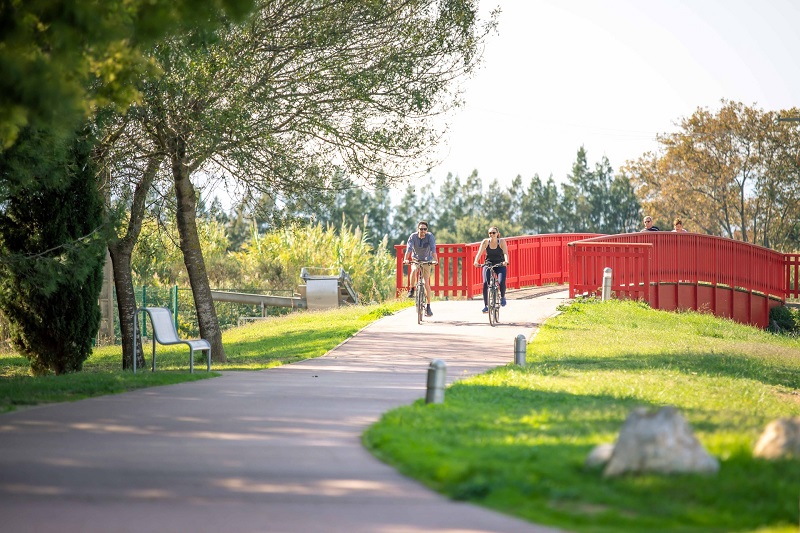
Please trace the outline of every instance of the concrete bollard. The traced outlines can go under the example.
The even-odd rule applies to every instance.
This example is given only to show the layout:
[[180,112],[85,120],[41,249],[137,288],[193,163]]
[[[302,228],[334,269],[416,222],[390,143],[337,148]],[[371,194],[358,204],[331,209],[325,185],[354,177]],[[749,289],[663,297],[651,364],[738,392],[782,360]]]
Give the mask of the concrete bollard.
[[514,365],[525,366],[526,364],[526,338],[524,334],[520,334],[516,336],[514,344]]
[[609,266],[604,269],[603,277],[602,296],[602,301],[606,301],[610,299],[611,295],[612,275],[612,270]]
[[435,403],[439,404],[444,402],[444,395],[446,376],[446,366],[445,362],[439,359],[433,359],[429,365],[427,377],[427,381],[426,404]]

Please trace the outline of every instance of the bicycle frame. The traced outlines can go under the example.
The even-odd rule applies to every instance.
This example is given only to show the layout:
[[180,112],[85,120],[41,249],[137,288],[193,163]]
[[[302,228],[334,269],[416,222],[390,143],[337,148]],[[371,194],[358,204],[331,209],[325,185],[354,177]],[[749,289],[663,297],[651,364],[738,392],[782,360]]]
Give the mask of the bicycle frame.
[[480,266],[489,270],[490,270],[490,273],[487,285],[487,305],[490,325],[495,326],[499,321],[499,313],[501,305],[500,300],[498,274],[497,276],[496,268],[504,265],[500,264],[490,264],[486,263]]
[[428,303],[423,265],[434,265],[439,263],[432,261],[421,261],[413,259],[408,263],[418,265],[418,273],[416,285],[415,303],[417,314],[418,325],[422,323]]

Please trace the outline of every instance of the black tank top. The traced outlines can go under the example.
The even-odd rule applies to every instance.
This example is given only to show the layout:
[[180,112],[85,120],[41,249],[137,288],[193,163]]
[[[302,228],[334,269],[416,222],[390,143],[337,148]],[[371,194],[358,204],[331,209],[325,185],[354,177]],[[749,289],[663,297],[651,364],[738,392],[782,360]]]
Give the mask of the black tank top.
[[505,259],[504,253],[500,245],[500,241],[498,239],[498,243],[496,248],[492,249],[489,244],[487,244],[486,253],[486,262],[493,264],[498,264],[502,263]]

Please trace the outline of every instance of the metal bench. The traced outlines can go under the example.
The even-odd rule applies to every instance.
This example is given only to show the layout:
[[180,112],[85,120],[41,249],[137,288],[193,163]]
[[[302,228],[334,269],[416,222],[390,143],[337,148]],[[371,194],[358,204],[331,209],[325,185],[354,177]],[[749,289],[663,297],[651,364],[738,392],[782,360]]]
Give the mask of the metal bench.
[[150,317],[153,332],[152,345],[152,372],[156,367],[156,342],[165,345],[186,344],[190,350],[190,373],[194,372],[194,350],[207,351],[207,371],[211,370],[211,345],[206,339],[186,340],[179,338],[175,327],[171,311],[167,308],[159,307],[145,307],[137,309],[134,315],[133,356],[133,372],[136,373],[137,322],[137,318],[140,312],[147,312]]

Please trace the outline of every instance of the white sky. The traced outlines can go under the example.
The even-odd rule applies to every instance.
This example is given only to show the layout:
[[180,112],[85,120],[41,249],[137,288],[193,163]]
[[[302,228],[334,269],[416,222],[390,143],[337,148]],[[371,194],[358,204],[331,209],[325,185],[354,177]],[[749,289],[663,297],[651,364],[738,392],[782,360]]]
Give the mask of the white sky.
[[506,187],[518,173],[526,185],[536,172],[544,181],[552,174],[558,184],[567,177],[581,144],[586,148],[590,169],[605,155],[616,172],[624,163],[656,149],[655,134],[676,131],[674,124],[703,106],[716,111],[725,99],[773,111],[800,106],[800,1],[790,0],[480,0],[483,13],[500,4],[499,33],[489,37],[481,70],[466,84],[465,107],[452,117],[449,141],[443,147],[444,161],[430,173],[437,183],[450,172],[464,179],[476,168],[485,187],[495,178]]

